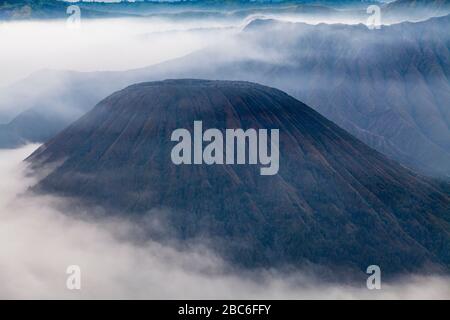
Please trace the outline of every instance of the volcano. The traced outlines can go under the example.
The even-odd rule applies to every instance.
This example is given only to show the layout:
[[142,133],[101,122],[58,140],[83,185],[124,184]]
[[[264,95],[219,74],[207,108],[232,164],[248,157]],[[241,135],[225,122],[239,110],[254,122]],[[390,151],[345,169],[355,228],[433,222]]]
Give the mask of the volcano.
[[[33,190],[78,198],[85,203],[103,206],[109,213],[136,217],[162,215],[172,228],[176,237],[184,240],[205,239],[230,262],[245,267],[257,267],[314,264],[337,268],[365,270],[369,265],[379,265],[385,273],[422,270],[434,266],[448,270],[450,263],[450,196],[448,184],[419,176],[370,148],[304,104],[280,90],[248,82],[182,79],[135,84],[113,94],[102,101],[89,112],[33,153],[27,160],[36,171],[55,163],[57,167],[37,184]],[[174,164],[170,158],[175,142],[171,140],[172,132],[181,128],[192,130],[195,121],[202,121],[203,130],[216,129],[225,134],[226,129],[279,130],[279,171],[273,175],[261,175],[259,166],[248,164]]]

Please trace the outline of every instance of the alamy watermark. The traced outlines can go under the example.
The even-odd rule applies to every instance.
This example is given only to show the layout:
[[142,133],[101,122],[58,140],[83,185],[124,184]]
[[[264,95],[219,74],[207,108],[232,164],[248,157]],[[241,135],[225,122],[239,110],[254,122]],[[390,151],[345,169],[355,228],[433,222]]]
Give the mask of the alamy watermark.
[[371,16],[368,17],[366,25],[370,30],[379,29],[381,28],[381,10],[380,6],[376,5],[371,5],[367,8],[366,12]]
[[366,285],[369,290],[380,290],[381,288],[381,268],[377,265],[371,265],[367,267],[366,273],[370,275],[366,281]]
[[66,282],[66,286],[68,290],[81,290],[81,270],[80,266],[76,265],[71,265],[67,267],[66,272],[68,275]]
[[75,29],[80,27],[81,25],[81,10],[79,6],[75,5],[70,5],[69,7],[68,5],[66,12],[69,16],[67,19],[66,24],[68,28]]
[[[274,175],[278,173],[279,169],[279,129],[270,129],[270,142],[269,139],[269,130],[265,129],[248,129],[245,131],[242,129],[225,129],[225,138],[221,130],[217,129],[208,129],[203,132],[203,126],[202,121],[194,121],[193,138],[190,131],[184,128],[177,129],[172,132],[171,141],[178,142],[173,148],[171,154],[171,160],[176,165],[189,165],[193,164],[198,165],[203,164],[210,165],[214,165],[248,164],[252,165],[261,164],[260,175]],[[203,149],[204,142],[208,143]],[[270,154],[268,150],[270,144]]]

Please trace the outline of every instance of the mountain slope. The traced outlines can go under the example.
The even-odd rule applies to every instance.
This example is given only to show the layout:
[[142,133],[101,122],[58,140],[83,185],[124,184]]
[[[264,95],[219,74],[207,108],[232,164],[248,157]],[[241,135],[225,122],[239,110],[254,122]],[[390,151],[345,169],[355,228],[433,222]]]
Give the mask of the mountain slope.
[[[450,59],[450,38],[447,31],[450,26],[450,15],[420,23],[404,23],[379,30],[368,30],[362,26],[357,27],[320,25],[315,28],[305,25],[285,24],[272,21],[256,21],[248,27],[248,39],[264,33],[260,49],[267,50],[276,43],[289,54],[282,59],[289,61],[289,66],[277,64],[255,65],[250,68],[263,70],[263,79],[257,78],[264,83],[271,79],[271,84],[284,89],[314,107],[321,113],[378,150],[421,171],[438,173],[446,175],[450,174]],[[409,161],[404,161],[405,154]]]
[[53,116],[50,120],[47,114],[45,113],[40,114],[34,110],[29,110],[22,113],[9,123],[7,124],[0,124],[0,144],[5,148],[14,148],[18,145],[34,142],[38,143],[45,140],[56,132],[61,131],[65,126],[67,119],[62,116],[63,121],[58,122]]
[[[59,163],[58,167],[41,181],[35,190],[78,198],[88,203],[105,206],[110,214],[158,216],[169,223],[179,239],[208,239],[219,252],[235,264],[253,267],[291,264],[297,266],[312,263],[337,268],[365,270],[368,265],[377,264],[387,273],[425,269],[431,265],[450,266],[450,203],[448,186],[419,177],[366,146],[310,108],[279,90],[246,82],[183,80],[169,80],[134,85],[113,94],[101,102],[91,111],[36,151],[27,161],[37,170],[52,163]],[[280,167],[278,175],[261,176],[258,165],[174,165],[171,160],[171,149],[176,144],[169,139],[173,130],[180,128],[192,129],[194,121],[203,121],[204,131],[208,128],[280,129]]]

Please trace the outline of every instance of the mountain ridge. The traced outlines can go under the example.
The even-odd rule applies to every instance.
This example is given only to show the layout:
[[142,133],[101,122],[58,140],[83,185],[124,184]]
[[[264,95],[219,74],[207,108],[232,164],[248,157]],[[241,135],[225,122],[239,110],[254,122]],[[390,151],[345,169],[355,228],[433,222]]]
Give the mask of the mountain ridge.
[[[104,206],[110,214],[116,209],[121,215],[154,216],[159,212],[171,225],[180,239],[211,239],[214,249],[235,264],[250,267],[313,264],[363,270],[370,264],[379,264],[387,274],[402,271],[428,270],[429,264],[448,268],[450,262],[449,203],[448,186],[419,176],[372,150],[318,113],[292,97],[276,89],[247,82],[182,79],[137,84],[116,92],[99,103],[95,108],[36,151],[27,160],[36,171],[53,163],[59,163],[58,167],[41,181],[33,190],[84,200],[96,206]],[[194,120],[202,120],[205,128],[278,128],[280,132],[280,170],[277,176],[259,176],[259,168],[249,165],[176,166],[170,160],[170,151],[174,144],[170,139],[171,132],[178,128],[191,128]]]

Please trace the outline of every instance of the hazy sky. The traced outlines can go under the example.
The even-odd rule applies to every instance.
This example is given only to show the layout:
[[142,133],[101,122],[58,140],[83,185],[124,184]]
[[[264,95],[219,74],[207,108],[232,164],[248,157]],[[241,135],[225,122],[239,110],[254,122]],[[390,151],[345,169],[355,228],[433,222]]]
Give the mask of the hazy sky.
[[223,42],[227,38],[237,33],[253,19],[263,17],[295,22],[301,21],[313,24],[326,21],[333,23],[359,23],[359,20],[350,20],[342,18],[332,20],[328,17],[320,18],[304,17],[296,15],[258,15],[241,20],[185,19],[152,18],[134,19],[113,19],[93,20],[81,18],[80,23],[77,27],[64,21],[46,21],[0,22],[0,40],[2,51],[0,58],[0,86],[4,86],[15,82],[41,69],[64,69],[80,71],[113,70],[124,70],[148,66],[160,62],[183,56],[197,50]]
[[[0,23],[0,42],[2,46],[2,53],[0,57],[0,66],[2,71],[0,75],[0,86],[10,84],[36,71],[43,69],[65,69],[81,71],[110,70],[124,70],[141,67],[182,56],[220,41],[234,30],[222,29],[231,25],[210,21],[177,22],[159,19],[136,20],[114,19],[104,20],[82,20],[79,28],[70,28],[62,21],[48,22],[26,22]],[[204,28],[212,28],[208,33]]]

